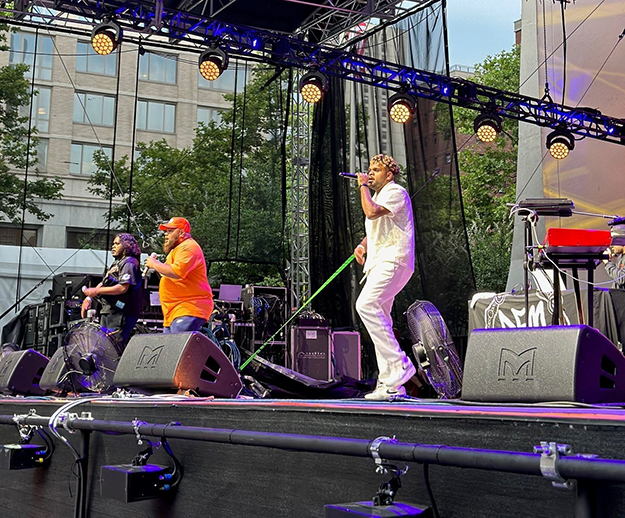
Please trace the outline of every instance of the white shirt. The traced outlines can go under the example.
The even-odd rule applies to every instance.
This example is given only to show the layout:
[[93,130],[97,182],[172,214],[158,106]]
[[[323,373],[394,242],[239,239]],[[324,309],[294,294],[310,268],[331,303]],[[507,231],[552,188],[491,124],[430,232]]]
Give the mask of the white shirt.
[[364,268],[365,275],[375,266],[382,262],[393,262],[414,271],[414,229],[412,208],[410,198],[406,190],[401,186],[392,181],[384,186],[379,192],[375,193],[372,199],[378,205],[387,209],[389,213],[375,219],[366,218],[365,227],[367,238],[367,253]]

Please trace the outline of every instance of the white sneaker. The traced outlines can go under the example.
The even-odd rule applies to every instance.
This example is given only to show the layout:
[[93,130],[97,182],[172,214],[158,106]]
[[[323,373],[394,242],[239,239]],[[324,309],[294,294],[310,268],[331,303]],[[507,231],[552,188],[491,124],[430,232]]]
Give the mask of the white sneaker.
[[379,384],[374,391],[365,395],[364,398],[368,400],[375,401],[390,401],[398,397],[406,396],[406,389],[402,386],[395,388],[386,387],[383,383],[379,383]]

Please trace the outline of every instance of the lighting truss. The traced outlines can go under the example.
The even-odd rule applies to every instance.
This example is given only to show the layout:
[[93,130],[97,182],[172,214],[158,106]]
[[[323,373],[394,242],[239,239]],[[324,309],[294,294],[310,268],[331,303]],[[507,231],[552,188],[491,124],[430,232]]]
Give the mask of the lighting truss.
[[[541,126],[555,128],[565,127],[575,135],[623,144],[625,139],[625,120],[606,116],[597,110],[565,106],[545,99],[538,99],[477,84],[461,78],[454,78],[351,53],[341,49],[309,42],[284,34],[228,24],[194,14],[165,8],[161,0],[151,3],[135,0],[124,1],[116,0],[57,0],[52,6],[57,14],[60,10],[72,14],[72,23],[89,23],[93,25],[103,19],[111,16],[125,29],[125,39],[146,45],[151,36],[167,37],[170,46],[188,50],[202,50],[216,43],[230,56],[264,63],[280,67],[289,67],[308,70],[313,67],[327,75],[391,90],[404,92],[415,96],[479,111],[496,111],[500,116]],[[52,24],[40,12],[31,15],[33,23]],[[0,16],[5,21],[12,22],[15,18]]]

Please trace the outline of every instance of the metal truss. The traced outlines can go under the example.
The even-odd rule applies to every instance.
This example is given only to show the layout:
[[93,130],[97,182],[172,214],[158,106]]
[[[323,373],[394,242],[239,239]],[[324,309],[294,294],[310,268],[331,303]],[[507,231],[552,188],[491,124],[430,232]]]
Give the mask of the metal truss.
[[311,296],[310,289],[309,230],[309,172],[310,138],[311,130],[310,126],[311,112],[310,105],[304,102],[298,92],[294,90],[292,102],[291,137],[292,149],[291,168],[290,202],[291,266],[291,278],[292,308],[299,308]]
[[[211,45],[220,47],[231,56],[271,64],[278,67],[318,70],[328,75],[450,104],[460,106],[481,112],[495,112],[504,117],[542,126],[567,130],[581,138],[586,137],[623,144],[625,135],[625,120],[606,116],[597,110],[565,106],[553,102],[548,98],[538,99],[473,83],[467,80],[445,76],[351,53],[340,49],[304,41],[295,37],[268,31],[227,24],[191,13],[163,8],[162,0],[152,3],[135,0],[56,0],[53,9],[73,14],[72,24],[88,23],[114,17],[119,25],[136,33],[125,34],[124,38],[147,44],[148,35],[167,37],[171,46],[204,48]],[[49,23],[42,14],[32,15],[33,24],[40,20]]]

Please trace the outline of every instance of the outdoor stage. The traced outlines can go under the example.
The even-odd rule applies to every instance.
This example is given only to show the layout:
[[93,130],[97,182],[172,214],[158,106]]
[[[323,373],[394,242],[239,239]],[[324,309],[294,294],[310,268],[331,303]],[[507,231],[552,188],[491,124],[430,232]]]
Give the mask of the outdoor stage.
[[[625,409],[614,406],[478,405],[459,401],[419,400],[369,403],[362,399],[340,400],[218,400],[166,396],[87,400],[68,410],[73,413],[90,412],[93,420],[131,423],[135,419],[152,424],[164,425],[174,420],[183,426],[372,440],[381,436],[396,437],[399,442],[528,453],[543,440],[571,445],[573,453],[595,454],[604,459],[625,459],[621,441],[625,430]],[[292,451],[256,446],[170,439],[171,448],[184,467],[184,477],[175,496],[169,499],[151,500],[126,504],[100,495],[99,475],[101,465],[128,464],[141,449],[133,434],[90,433],[90,447],[87,516],[180,517],[324,517],[324,505],[372,500],[380,484],[389,480],[391,476],[376,474],[374,459],[342,455]],[[575,491],[555,488],[544,477],[435,465],[429,467],[430,485],[441,517],[566,517],[575,516]],[[74,513],[75,477],[72,473],[74,458],[69,448],[54,438],[56,448],[48,467],[18,470],[0,470],[0,511],[3,516],[70,516]],[[39,417],[49,417],[66,401],[35,398],[6,398],[0,401],[0,416],[22,415],[34,409]],[[625,485],[600,481],[596,484],[598,511],[587,516],[625,516]],[[413,461],[395,500],[423,507],[429,506],[422,467]],[[0,423],[0,444],[16,443],[20,439],[15,426]],[[160,448],[148,462],[170,466],[172,461]],[[80,433],[61,432],[78,448]]]

